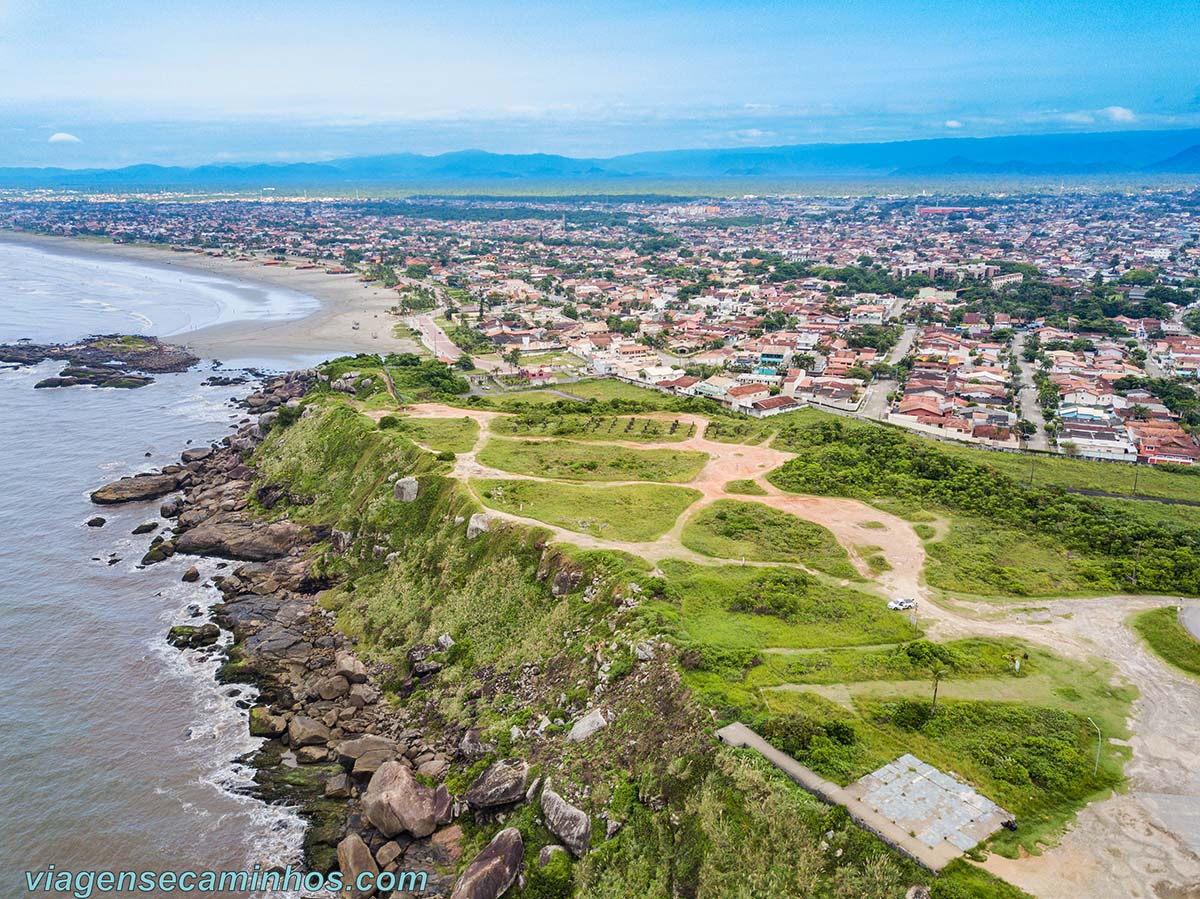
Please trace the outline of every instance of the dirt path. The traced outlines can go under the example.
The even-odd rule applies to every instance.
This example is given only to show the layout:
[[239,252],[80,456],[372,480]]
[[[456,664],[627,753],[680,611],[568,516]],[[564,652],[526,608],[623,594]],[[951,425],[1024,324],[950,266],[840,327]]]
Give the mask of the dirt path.
[[[908,522],[856,500],[788,494],[768,483],[764,476],[792,458],[792,454],[759,445],[727,444],[708,439],[703,433],[708,420],[695,414],[643,415],[695,426],[695,434],[681,441],[619,441],[587,440],[589,444],[621,446],[625,448],[699,451],[708,454],[708,461],[694,479],[681,485],[701,491],[701,498],[683,513],[669,532],[654,542],[632,544],[606,540],[552,527],[560,539],[594,548],[611,548],[636,553],[654,561],[672,557],[713,561],[683,547],[679,538],[686,521],[702,508],[720,499],[757,502],[827,527],[846,550],[860,572],[876,581],[886,594],[919,597],[925,593],[920,579],[925,559],[923,544]],[[462,409],[437,403],[411,406],[409,413],[417,417],[471,417],[481,425],[480,443],[470,452],[458,455],[453,475],[465,481],[474,478],[523,478],[479,464],[476,452],[491,433],[490,424],[498,412]],[[878,546],[891,569],[874,576],[860,556],[859,546]],[[728,494],[725,487],[732,480],[753,480],[768,492],[764,497]],[[540,522],[501,512],[492,512],[501,517],[546,527]],[[595,482],[590,486],[616,486],[635,482]],[[553,440],[550,436],[518,439]]]
[[[1181,601],[1176,598],[1116,596],[1101,599],[1059,600],[1048,604],[1054,622],[1036,627],[1038,640],[1060,649],[1085,648],[1113,663],[1120,676],[1140,689],[1130,720],[1132,757],[1125,770],[1129,791],[1095,803],[1083,810],[1060,844],[1037,857],[1011,860],[992,855],[985,864],[990,871],[1040,897],[1086,896],[1090,899],[1200,899],[1200,684],[1173,670],[1144,647],[1125,622],[1130,615],[1141,609]],[[1011,622],[984,623],[989,631]]]

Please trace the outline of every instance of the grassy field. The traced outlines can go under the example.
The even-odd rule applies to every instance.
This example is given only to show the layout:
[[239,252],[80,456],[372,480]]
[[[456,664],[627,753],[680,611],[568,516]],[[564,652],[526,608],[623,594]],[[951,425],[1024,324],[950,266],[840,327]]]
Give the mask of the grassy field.
[[758,496],[767,495],[767,491],[758,482],[748,479],[742,480],[734,480],[726,483],[725,489],[727,493],[743,495],[754,495]]
[[704,435],[707,439],[722,443],[756,445],[766,442],[774,435],[775,429],[768,421],[746,418],[732,418],[728,419],[713,419],[705,429]]
[[[1129,748],[1105,742],[1098,777],[1092,774],[1096,736],[1086,718],[1095,719],[1105,737],[1127,738],[1126,717],[1136,690],[1111,685],[1113,669],[1105,660],[1070,661],[1016,640],[973,639],[934,644],[921,640],[889,647],[791,654],[767,653],[762,664],[748,669],[740,683],[716,681],[715,688],[728,703],[745,703],[736,713],[754,718],[764,736],[826,776],[845,784],[908,751],[940,768],[955,771],[1017,816],[1021,826],[1017,834],[1002,832],[993,839],[993,849],[1014,856],[1018,843],[1030,850],[1054,837],[1087,800],[1118,785]],[[932,708],[933,670],[942,671],[936,713]]]
[[565,391],[582,398],[603,401],[616,399],[621,400],[628,400],[665,406],[670,397],[659,391],[611,379],[589,379],[563,386]]
[[574,531],[621,542],[642,542],[656,539],[672,527],[684,510],[702,496],[698,491],[681,487],[649,484],[598,488],[532,481],[478,479],[471,481],[471,487],[487,506]]
[[1194,676],[1200,676],[1200,642],[1194,639],[1179,621],[1177,610],[1173,605],[1144,611],[1134,616],[1131,621],[1133,628],[1159,657],[1176,668]]
[[581,440],[594,440],[620,442],[677,442],[687,439],[695,431],[691,426],[670,418],[653,418],[624,415],[610,415],[594,416],[579,414],[526,414],[498,417],[492,423],[493,433],[511,436],[553,436]]
[[685,482],[694,478],[708,460],[707,453],[658,449],[643,450],[559,440],[516,440],[495,438],[488,441],[477,457],[482,464],[513,473],[552,478],[587,481],[630,481]]
[[[926,543],[927,556],[926,577],[930,585],[950,592],[989,596],[1001,594],[1021,597],[1062,595],[1113,590],[1118,586],[1104,565],[1086,554],[1070,551],[1045,536],[1021,532],[986,520],[963,516],[954,516],[945,537]],[[918,534],[934,533],[931,529]]]
[[715,662],[695,670],[726,674],[720,653],[743,650],[755,655],[768,648],[801,649],[891,643],[913,639],[921,633],[905,616],[888,612],[884,599],[849,587],[834,587],[798,569],[734,565],[712,566],[669,560],[659,565],[678,592],[677,605],[667,610],[649,603],[647,609],[674,621],[680,641],[702,654],[713,650]]
[[827,528],[758,503],[732,500],[719,500],[701,510],[688,521],[682,532],[682,544],[697,552],[718,558],[799,563],[838,577],[857,577],[857,572],[851,564],[846,551]]
[[479,435],[479,426],[472,418],[413,418],[394,416],[386,416],[380,423],[380,427],[385,429],[390,428],[437,452],[446,451],[457,453],[469,452],[474,447]]
[[1027,485],[1031,478],[1034,485],[1052,485],[1066,488],[1095,490],[1132,496],[1136,473],[1138,495],[1188,500],[1200,502],[1200,470],[1192,473],[1165,470],[1156,466],[1136,466],[1125,464],[1081,460],[1058,456],[1044,456],[994,452],[951,444],[940,444],[946,452],[966,457],[975,462],[988,465]]

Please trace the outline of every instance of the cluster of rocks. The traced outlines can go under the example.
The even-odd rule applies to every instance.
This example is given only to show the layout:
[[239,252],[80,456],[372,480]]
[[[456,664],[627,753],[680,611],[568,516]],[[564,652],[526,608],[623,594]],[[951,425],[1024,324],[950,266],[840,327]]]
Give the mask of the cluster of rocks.
[[[495,759],[457,796],[444,783],[453,762],[466,764],[496,754],[478,730],[445,729],[432,739],[413,726],[406,712],[381,702],[380,679],[394,673],[365,666],[316,599],[329,584],[313,574],[313,544],[331,537],[348,547],[350,535],[281,519],[267,524],[247,510],[250,495],[269,507],[282,499],[297,500],[277,485],[258,485],[249,464],[254,450],[270,430],[276,410],[296,401],[313,381],[312,373],[296,373],[267,384],[254,406],[266,410],[217,446],[187,450],[178,464],[106,485],[92,495],[101,505],[180,494],[164,502],[159,512],[175,526],[156,536],[143,562],[149,564],[177,553],[220,557],[244,563],[213,579],[222,596],[210,622],[176,625],[168,639],[182,649],[226,654],[220,677],[227,682],[252,681],[259,689],[258,704],[249,709],[250,732],[267,740],[253,760],[264,799],[297,804],[310,819],[305,848],[310,867],[326,871],[336,865],[348,876],[363,871],[422,871],[427,873],[427,894],[466,899],[496,899],[524,877],[524,840],[518,828],[506,827],[456,876],[464,831],[454,822],[468,814],[483,822],[502,823],[520,805],[535,802],[548,829],[561,841],[542,850],[538,864],[547,865],[559,851],[578,857],[589,851],[592,833],[591,817],[532,775],[524,758]],[[435,675],[442,665],[436,657],[454,646],[449,634],[434,642],[409,649],[409,680]],[[393,482],[396,500],[408,503],[417,497],[419,482],[406,478]],[[232,632],[233,644],[222,646],[222,629]],[[193,567],[183,577],[196,580],[200,573]]]
[[38,388],[50,388],[80,385],[127,388],[136,388],[152,383],[154,379],[146,374],[185,371],[199,362],[198,358],[183,348],[164,343],[153,337],[114,335],[92,336],[76,344],[36,344],[28,342],[0,345],[0,362],[24,365],[36,365],[48,359],[62,360],[68,363],[59,376],[45,379],[34,385]]

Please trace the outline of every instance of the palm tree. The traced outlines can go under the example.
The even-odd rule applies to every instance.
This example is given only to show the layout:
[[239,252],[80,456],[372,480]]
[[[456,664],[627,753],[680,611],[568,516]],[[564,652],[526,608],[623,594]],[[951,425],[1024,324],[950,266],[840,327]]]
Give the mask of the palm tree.
[[1130,406],[1130,417],[1135,420],[1143,421],[1148,419],[1150,415],[1150,408],[1143,404],[1137,403]]
[[931,670],[933,681],[933,695],[930,713],[931,718],[936,712],[939,683],[948,674],[948,669],[942,665],[935,665]]
[[519,364],[521,356],[521,350],[518,348],[514,348],[503,355],[504,360],[509,363],[511,369],[515,370]]

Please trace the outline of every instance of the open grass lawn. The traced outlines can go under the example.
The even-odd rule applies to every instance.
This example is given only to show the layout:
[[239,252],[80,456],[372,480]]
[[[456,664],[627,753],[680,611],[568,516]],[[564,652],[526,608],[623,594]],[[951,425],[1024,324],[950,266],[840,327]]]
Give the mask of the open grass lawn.
[[583,399],[593,399],[601,401],[617,399],[648,403],[665,408],[671,403],[672,397],[659,391],[612,379],[587,379],[565,386],[564,390]]
[[475,447],[479,434],[479,426],[472,418],[415,418],[396,416],[389,416],[382,420],[379,427],[400,433],[436,452],[447,451],[458,453],[468,452]]
[[488,507],[530,518],[573,531],[620,542],[642,542],[654,540],[671,528],[684,510],[701,496],[699,491],[681,487],[651,484],[608,487],[587,487],[536,481],[476,479],[471,481],[471,487]]
[[604,415],[594,416],[579,414],[558,415],[540,410],[535,414],[521,414],[498,417],[492,422],[492,431],[497,434],[512,436],[553,436],[581,440],[593,440],[617,442],[678,442],[686,439],[695,432],[692,426],[671,418],[654,418],[624,415]]
[[713,418],[705,429],[704,435],[707,439],[723,443],[736,444],[757,445],[768,441],[773,437],[775,430],[768,420],[737,417],[738,418]]
[[1020,596],[1061,595],[1090,592],[1099,593],[1118,589],[1104,564],[1078,551],[1070,551],[1046,537],[1018,531],[992,522],[965,516],[954,516],[944,538],[926,543],[927,557],[926,576],[930,585],[947,591],[987,596],[1004,595]]
[[[1135,469],[1134,465],[1072,459],[1064,456],[1027,455],[995,452],[950,444],[941,444],[945,452],[965,456],[976,462],[988,465],[1023,483],[1038,485],[1053,485],[1067,488],[1095,490],[1133,496]],[[1137,494],[1141,495],[1200,501],[1200,470],[1189,472],[1170,471],[1156,466],[1136,466]]]
[[758,503],[733,500],[719,500],[696,513],[685,526],[682,535],[682,544],[697,552],[718,558],[799,563],[837,577],[857,577],[857,572],[851,564],[847,553],[828,529],[820,525]]
[[1179,620],[1176,606],[1167,606],[1141,612],[1132,618],[1131,623],[1134,629],[1160,658],[1178,669],[1194,676],[1200,676],[1200,645],[1183,626]]
[[693,479],[708,460],[707,453],[659,449],[644,450],[560,440],[518,440],[494,438],[488,441],[477,457],[482,464],[509,472],[551,478],[588,481],[628,481],[685,482]]
[[767,491],[756,481],[748,479],[730,481],[725,486],[726,493],[745,495],[754,495],[758,496],[767,495]]
[[536,389],[499,393],[494,393],[491,398],[495,405],[502,410],[517,411],[524,404],[544,405],[564,401],[565,397],[551,390],[540,388]]
[[[747,650],[754,656],[771,647],[798,649],[890,643],[911,640],[921,633],[905,616],[887,611],[885,599],[848,587],[836,587],[798,569],[736,565],[712,566],[669,560],[659,563],[676,593],[677,608],[653,610],[676,620],[680,642],[703,654],[713,652],[712,660],[697,670],[710,670],[723,678],[725,674],[722,652]],[[741,668],[735,664],[739,681]]]

